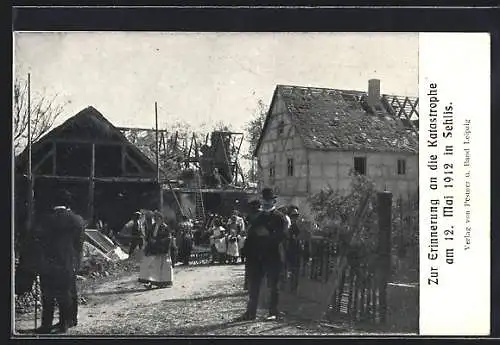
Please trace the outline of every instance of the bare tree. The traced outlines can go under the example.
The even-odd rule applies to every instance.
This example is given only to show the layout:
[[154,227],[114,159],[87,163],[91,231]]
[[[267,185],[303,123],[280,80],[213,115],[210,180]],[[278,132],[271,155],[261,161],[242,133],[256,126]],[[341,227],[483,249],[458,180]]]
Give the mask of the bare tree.
[[215,123],[213,127],[213,131],[230,132],[233,130],[232,125],[227,123],[224,123],[224,121],[220,120],[219,121]]
[[[57,95],[52,98],[42,95],[37,95],[31,98],[31,141],[35,142],[52,128],[56,120],[63,112],[66,103],[59,103],[56,101]],[[14,93],[13,116],[12,120],[13,124],[13,140],[15,153],[19,153],[27,145],[28,127],[28,85],[25,81],[16,80],[14,84]]]

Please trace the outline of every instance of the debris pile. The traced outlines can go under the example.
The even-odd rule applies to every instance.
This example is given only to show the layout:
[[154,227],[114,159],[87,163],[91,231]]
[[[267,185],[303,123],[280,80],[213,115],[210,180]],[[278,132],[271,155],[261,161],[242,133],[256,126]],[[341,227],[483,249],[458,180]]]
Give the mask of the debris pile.
[[15,295],[15,309],[16,313],[23,314],[31,312],[34,310],[35,302],[36,300],[39,307],[41,306],[40,291],[40,285],[34,282],[31,290],[23,295]]
[[[83,250],[83,256],[77,281],[86,281],[89,277],[93,280],[102,277],[106,277],[128,271],[133,271],[137,269],[137,263],[133,260],[123,260],[125,253],[118,248],[107,255],[100,249],[86,241],[85,240]],[[25,314],[34,311],[35,301],[38,301],[38,306],[41,307],[40,290],[40,285],[33,284],[32,290],[22,295],[15,295],[15,311],[19,314]],[[87,302],[83,296],[79,296],[79,303],[86,304]]]

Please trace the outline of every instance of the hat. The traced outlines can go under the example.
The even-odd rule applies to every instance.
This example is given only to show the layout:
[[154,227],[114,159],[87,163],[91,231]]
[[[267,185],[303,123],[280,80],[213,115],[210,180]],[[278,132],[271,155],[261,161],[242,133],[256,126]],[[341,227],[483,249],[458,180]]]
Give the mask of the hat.
[[249,206],[256,207],[260,206],[260,201],[258,199],[254,199],[248,202]]
[[61,205],[68,206],[71,202],[72,196],[70,192],[64,189],[59,191],[56,194],[56,199],[55,201],[57,205]]
[[267,188],[263,188],[262,193],[262,199],[265,200],[271,201],[276,199],[276,197],[274,194],[273,190],[271,188],[265,187]]
[[289,216],[298,216],[299,214],[298,209],[296,208],[291,208],[289,214]]

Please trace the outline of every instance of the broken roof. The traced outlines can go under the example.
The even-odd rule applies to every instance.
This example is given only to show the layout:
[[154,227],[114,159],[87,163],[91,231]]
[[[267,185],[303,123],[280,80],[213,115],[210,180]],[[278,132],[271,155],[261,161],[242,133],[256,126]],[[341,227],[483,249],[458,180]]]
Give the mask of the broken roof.
[[[114,142],[121,143],[127,146],[133,150],[140,160],[153,171],[156,171],[156,164],[143,152],[136,146],[131,143],[119,130],[96,109],[92,106],[88,106],[58,126],[48,132],[32,145],[32,151],[34,152],[44,147],[44,144],[52,139],[81,140],[91,142],[95,141]],[[23,165],[27,159],[28,151],[26,147],[16,158],[16,165]]]
[[[402,118],[399,110],[417,106],[419,100],[415,98],[407,98],[408,102],[402,101],[406,97],[382,95],[380,101],[372,107],[367,104],[367,92],[324,88],[277,85],[272,102],[273,104],[278,96],[284,102],[292,123],[307,149],[320,150],[396,152],[418,153],[418,134],[409,119]],[[270,113],[268,113],[255,153],[257,152],[269,121]],[[389,99],[395,100],[396,104],[387,100]],[[272,103],[270,109],[274,108]]]

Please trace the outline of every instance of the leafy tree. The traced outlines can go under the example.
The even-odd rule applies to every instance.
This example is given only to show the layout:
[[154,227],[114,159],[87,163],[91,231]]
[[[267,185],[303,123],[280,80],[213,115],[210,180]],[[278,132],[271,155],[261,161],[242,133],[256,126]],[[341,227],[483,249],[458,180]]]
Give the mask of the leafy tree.
[[[59,116],[63,113],[66,103],[61,103],[57,101],[57,95],[51,98],[40,94],[32,93],[30,101],[31,115],[31,139],[34,143],[50,130]],[[16,155],[24,149],[28,142],[28,87],[27,82],[17,79],[14,83],[13,108],[12,124],[14,149]]]
[[259,170],[256,162],[253,156],[255,149],[257,145],[266,119],[268,106],[259,98],[256,108],[252,117],[246,124],[244,129],[245,131],[245,138],[248,144],[248,151],[241,156],[245,159],[252,161],[251,167],[246,171],[245,176],[246,181],[253,182],[257,182],[259,179]]
[[248,159],[252,159],[254,151],[258,143],[264,124],[267,114],[267,107],[265,103],[259,98],[257,105],[257,107],[251,119],[247,123],[245,127],[246,139],[249,144],[248,151],[244,158]]

